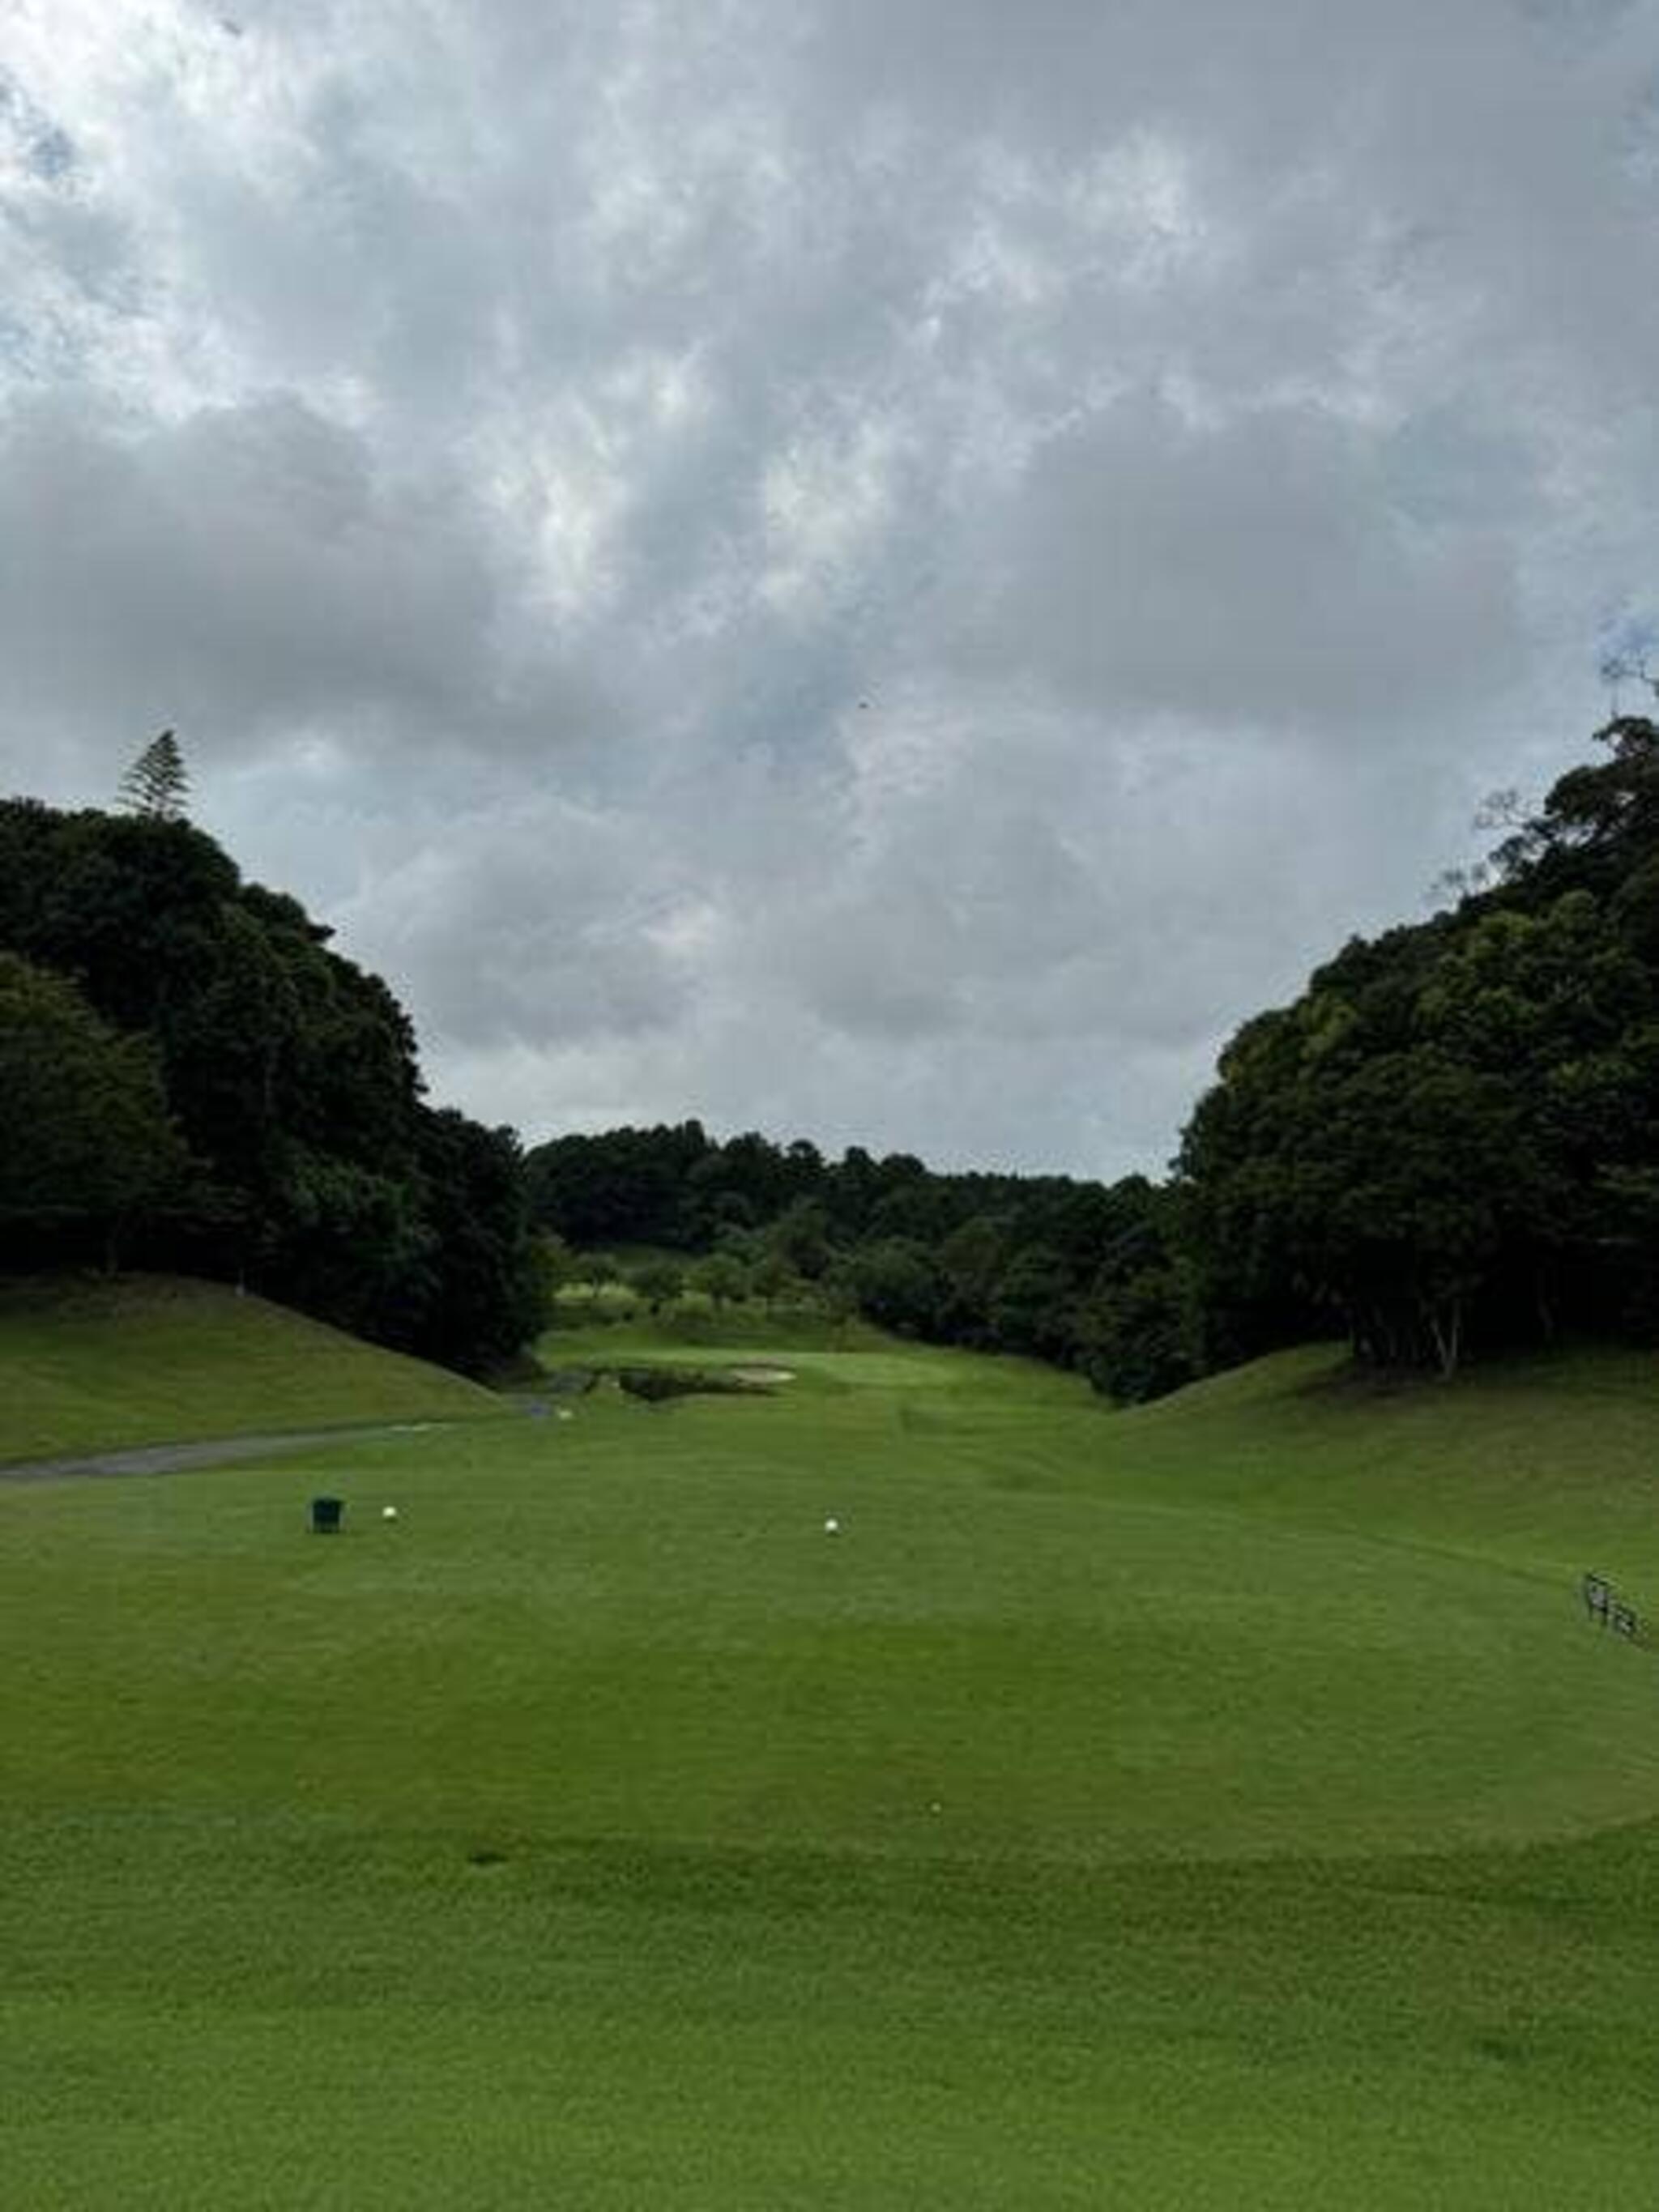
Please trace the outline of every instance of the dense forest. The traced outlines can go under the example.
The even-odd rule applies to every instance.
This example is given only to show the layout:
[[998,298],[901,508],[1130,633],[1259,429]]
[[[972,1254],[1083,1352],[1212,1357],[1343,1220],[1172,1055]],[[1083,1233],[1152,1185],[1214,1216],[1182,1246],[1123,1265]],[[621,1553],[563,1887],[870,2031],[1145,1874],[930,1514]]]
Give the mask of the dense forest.
[[810,1144],[710,1139],[697,1123],[558,1139],[528,1155],[532,1211],[542,1227],[577,1245],[643,1243],[688,1255],[710,1295],[773,1294],[792,1276],[888,1325],[942,1340],[1022,1352],[1078,1367],[1115,1397],[1137,1400],[1275,1346],[1340,1329],[1363,1361],[1453,1371],[1470,1351],[1545,1343],[1564,1332],[1650,1336],[1659,1323],[1659,727],[1644,717],[1618,717],[1598,734],[1606,757],[1571,770],[1501,845],[1455,909],[1343,948],[1292,1005],[1247,1021],[1221,1055],[1218,1082],[1196,1106],[1168,1182],[932,1174],[911,1157],[822,1158]]
[[632,1262],[641,1294],[658,1306],[692,1285],[715,1304],[809,1292],[817,1304],[936,1340],[1024,1352],[1078,1369],[1115,1399],[1141,1400],[1274,1346],[1340,1329],[1364,1362],[1451,1372],[1473,1352],[1546,1343],[1565,1332],[1650,1338],[1659,1325],[1659,726],[1622,715],[1598,733],[1602,755],[1561,778],[1536,816],[1519,821],[1455,907],[1339,951],[1291,1006],[1255,1016],[1229,1043],[1164,1182],[930,1171],[917,1158],[708,1134],[699,1122],[561,1137],[523,1155],[515,1135],[426,1103],[410,1022],[385,984],[342,958],[295,900],[245,882],[222,848],[181,817],[182,763],[161,739],[134,766],[125,812],[62,812],[23,798],[0,804],[0,1231],[8,1269],[79,1263],[171,1265],[242,1282],[377,1340],[479,1371],[513,1353],[536,1331],[559,1270],[602,1273],[615,1247],[649,1248]]
[[1161,1285],[1173,1264],[1171,1195],[1138,1176],[1109,1187],[1066,1178],[933,1173],[908,1154],[875,1158],[857,1146],[830,1162],[804,1140],[780,1146],[751,1132],[720,1143],[695,1122],[559,1138],[527,1155],[532,1215],[548,1231],[574,1249],[649,1245],[660,1255],[634,1271],[637,1289],[654,1304],[684,1283],[719,1303],[744,1297],[775,1301],[807,1285],[816,1301],[933,1340],[1023,1352],[1083,1369],[1116,1395],[1152,1395],[1184,1380],[1191,1370],[1168,1325]]
[[176,1267],[244,1284],[376,1340],[478,1372],[517,1350],[540,1324],[543,1278],[526,1212],[518,1139],[425,1103],[410,1024],[386,987],[329,949],[329,934],[291,898],[245,882],[222,848],[179,816],[178,764],[150,748],[125,812],[59,811],[26,798],[0,803],[0,1093],[6,1138],[0,1157],[0,1245],[8,1270],[89,1263]]
[[1659,1320],[1659,728],[1644,717],[1618,717],[1598,734],[1607,758],[1571,770],[1491,858],[1488,885],[1426,923],[1347,945],[1291,1006],[1246,1023],[1222,1056],[1219,1082],[1200,1103],[1182,1144],[1178,1175],[1199,1351],[1207,1364],[1247,1354],[1316,1313],[1337,1318],[1364,1358],[1453,1370],[1467,1348],[1546,1342],[1565,1330],[1650,1336]]

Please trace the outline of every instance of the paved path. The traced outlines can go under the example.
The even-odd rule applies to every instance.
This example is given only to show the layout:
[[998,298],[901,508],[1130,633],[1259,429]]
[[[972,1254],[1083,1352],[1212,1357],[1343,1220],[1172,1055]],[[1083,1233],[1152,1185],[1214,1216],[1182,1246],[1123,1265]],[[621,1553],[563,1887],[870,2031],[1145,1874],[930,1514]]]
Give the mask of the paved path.
[[363,1441],[398,1435],[411,1435],[454,1425],[447,1422],[422,1421],[365,1426],[339,1426],[315,1431],[239,1435],[216,1440],[167,1444],[0,1465],[0,1482],[50,1481],[76,1478],[160,1474],[222,1465],[305,1449],[320,1444]]

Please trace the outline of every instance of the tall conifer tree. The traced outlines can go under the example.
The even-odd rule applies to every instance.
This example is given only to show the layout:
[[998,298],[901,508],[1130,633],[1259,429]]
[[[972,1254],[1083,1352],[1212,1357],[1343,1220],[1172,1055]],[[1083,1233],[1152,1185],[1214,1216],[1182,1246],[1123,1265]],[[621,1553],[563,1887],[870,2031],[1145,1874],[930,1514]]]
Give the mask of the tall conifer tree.
[[164,820],[183,819],[189,779],[173,731],[164,730],[139,754],[122,779],[118,792],[123,804],[131,811],[147,818]]

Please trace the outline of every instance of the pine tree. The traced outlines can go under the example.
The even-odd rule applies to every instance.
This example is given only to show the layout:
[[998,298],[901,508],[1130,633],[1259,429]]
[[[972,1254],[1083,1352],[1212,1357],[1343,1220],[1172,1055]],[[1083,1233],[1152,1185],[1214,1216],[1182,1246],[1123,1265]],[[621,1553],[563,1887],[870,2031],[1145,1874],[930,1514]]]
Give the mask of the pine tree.
[[182,820],[188,787],[187,773],[173,730],[164,730],[137,757],[122,779],[118,792],[123,804],[131,811],[146,817],[161,820]]

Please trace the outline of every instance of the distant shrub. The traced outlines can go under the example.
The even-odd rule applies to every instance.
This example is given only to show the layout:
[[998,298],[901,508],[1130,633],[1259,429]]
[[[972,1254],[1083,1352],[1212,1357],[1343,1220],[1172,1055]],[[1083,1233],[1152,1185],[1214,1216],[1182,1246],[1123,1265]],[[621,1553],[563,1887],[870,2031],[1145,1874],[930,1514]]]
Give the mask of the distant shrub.
[[630,1395],[652,1403],[693,1395],[757,1395],[759,1387],[726,1372],[685,1368],[651,1368],[630,1367],[617,1370],[618,1386]]

